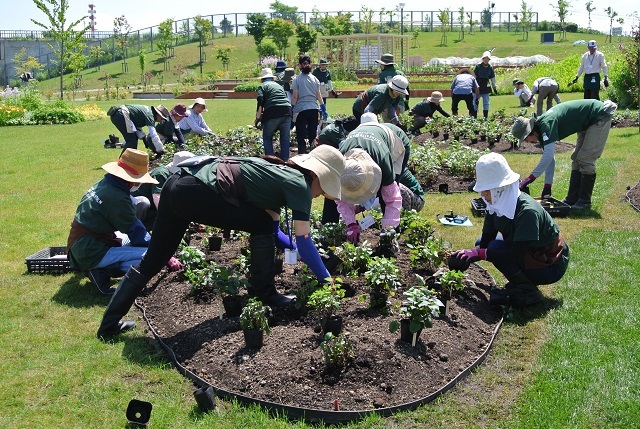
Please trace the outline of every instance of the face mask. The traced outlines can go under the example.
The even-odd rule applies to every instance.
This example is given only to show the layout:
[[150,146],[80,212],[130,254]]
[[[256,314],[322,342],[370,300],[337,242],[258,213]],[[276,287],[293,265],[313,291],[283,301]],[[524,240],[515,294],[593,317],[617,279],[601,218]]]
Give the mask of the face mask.
[[138,186],[134,186],[130,188],[130,191],[131,193],[137,191],[140,187],[140,185],[136,185]]

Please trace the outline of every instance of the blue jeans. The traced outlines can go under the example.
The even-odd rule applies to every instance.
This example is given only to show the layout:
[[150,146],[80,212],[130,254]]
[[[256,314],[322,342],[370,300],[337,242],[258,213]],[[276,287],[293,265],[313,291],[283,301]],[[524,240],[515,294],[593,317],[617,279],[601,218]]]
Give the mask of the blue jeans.
[[477,110],[479,110],[480,100],[482,100],[482,105],[483,111],[488,111],[490,106],[490,94],[488,93],[486,94],[481,94],[479,95],[479,99],[477,101]]
[[122,246],[118,247],[111,247],[95,268],[103,268],[113,264],[117,264],[118,268],[124,272],[127,272],[130,267],[139,263],[148,249],[145,247],[141,247],[131,246],[128,237],[124,236],[122,239]]
[[274,155],[273,141],[273,137],[276,131],[280,131],[280,157],[283,161],[287,161],[289,158],[290,143],[291,123],[291,116],[282,116],[284,117],[274,118],[263,123],[263,144],[265,152],[265,155]]

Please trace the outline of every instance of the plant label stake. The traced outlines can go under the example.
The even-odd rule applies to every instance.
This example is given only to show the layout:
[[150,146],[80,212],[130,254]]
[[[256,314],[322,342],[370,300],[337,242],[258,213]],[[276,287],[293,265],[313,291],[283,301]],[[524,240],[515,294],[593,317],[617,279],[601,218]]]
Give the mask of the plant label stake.
[[223,318],[223,314],[224,308],[221,302],[219,309],[220,309],[219,316],[220,320],[224,319]]
[[419,333],[415,332],[413,334],[412,343],[412,347],[415,347],[416,346],[417,338],[417,334]]
[[361,229],[363,230],[368,228],[375,224],[375,220],[372,215],[368,215],[362,219],[358,221],[359,224]]
[[333,402],[334,411],[339,411],[339,408],[338,401],[336,398]]
[[445,306],[445,317],[448,317],[449,315],[449,307],[450,299],[448,299],[447,301],[446,299]]

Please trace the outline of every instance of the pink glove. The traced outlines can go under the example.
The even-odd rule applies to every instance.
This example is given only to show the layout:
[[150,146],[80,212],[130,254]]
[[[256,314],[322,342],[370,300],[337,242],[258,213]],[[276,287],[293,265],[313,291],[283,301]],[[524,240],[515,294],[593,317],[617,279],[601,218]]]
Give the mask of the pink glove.
[[183,266],[181,262],[176,258],[175,257],[171,257],[169,261],[167,262],[167,266],[169,269],[169,271],[174,272],[179,270],[183,268]]
[[358,223],[353,223],[348,226],[347,235],[347,240],[354,245],[357,245],[359,240],[360,230]]
[[521,181],[519,185],[520,190],[522,190],[528,186],[531,183],[536,180],[536,177],[531,174],[526,178]]
[[449,266],[450,270],[455,270],[464,271],[469,268],[470,264],[477,261],[482,260],[486,260],[487,256],[486,257],[487,250],[483,248],[476,247],[471,249],[461,250],[452,255],[449,261]]

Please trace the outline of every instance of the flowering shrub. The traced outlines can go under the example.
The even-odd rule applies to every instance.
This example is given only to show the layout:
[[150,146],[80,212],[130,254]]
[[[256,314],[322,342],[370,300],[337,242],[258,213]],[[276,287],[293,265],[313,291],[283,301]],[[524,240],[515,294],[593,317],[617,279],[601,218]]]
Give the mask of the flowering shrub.
[[26,110],[20,107],[3,104],[0,107],[0,126],[4,126],[9,125],[16,121],[23,116]]
[[77,109],[82,115],[86,121],[91,121],[101,119],[107,117],[106,113],[96,105],[92,104],[93,105],[85,105],[78,108]]
[[1,91],[0,92],[0,99],[5,99],[7,98],[16,97],[20,95],[20,91],[17,87],[11,88],[8,84],[5,89]]
[[274,56],[268,56],[261,59],[260,64],[261,68],[270,68],[274,71],[276,64],[280,59],[278,57]]

